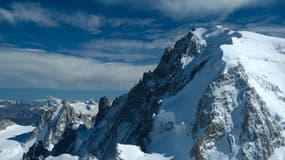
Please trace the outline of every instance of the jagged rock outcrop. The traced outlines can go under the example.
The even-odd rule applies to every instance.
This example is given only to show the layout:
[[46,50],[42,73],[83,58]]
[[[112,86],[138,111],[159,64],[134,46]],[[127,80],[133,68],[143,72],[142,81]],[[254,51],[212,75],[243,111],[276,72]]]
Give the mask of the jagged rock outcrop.
[[[116,144],[119,143],[134,144],[139,146],[145,151],[150,140],[149,135],[153,126],[153,115],[158,113],[161,97],[175,94],[180,89],[187,84],[189,77],[181,76],[181,71],[183,71],[184,63],[183,58],[188,57],[194,58],[205,46],[205,44],[200,42],[199,38],[190,31],[188,34],[176,43],[173,49],[169,48],[166,48],[159,64],[153,72],[144,73],[144,75],[137,85],[132,88],[129,93],[117,98],[113,101],[112,105],[106,97],[101,97],[99,104],[99,109],[94,128],[91,128],[86,136],[86,140],[82,140],[82,144],[75,144],[81,147],[65,147],[65,152],[84,155],[91,154],[95,155],[98,159],[114,159],[116,152]],[[60,140],[65,138],[66,134],[73,131],[70,131],[68,126],[72,126],[72,118],[65,114],[71,113],[66,107],[58,107],[58,117],[53,115],[55,111],[47,111],[43,117],[38,129],[35,131],[35,135],[40,136],[37,141],[43,141],[43,145],[37,145],[40,146],[44,146],[45,149],[49,150],[51,155],[53,155],[57,152],[52,149],[60,148],[56,146],[60,144]],[[192,69],[190,78],[202,68],[205,62]],[[68,146],[74,146],[77,138],[69,140],[72,144],[65,144]]]
[[[72,149],[77,147],[76,139],[79,135],[80,132],[85,132],[92,127],[95,123],[95,115],[97,114],[98,106],[96,102],[89,101],[84,103],[82,102],[71,102],[58,99],[53,100],[57,105],[54,104],[55,107],[49,108],[45,111],[41,118],[38,126],[34,131],[33,136],[29,139],[37,141],[30,149],[26,155],[24,155],[24,159],[31,159],[35,158],[45,157],[49,155],[58,155]],[[41,151],[43,153],[35,152],[33,151],[35,150]]]
[[222,75],[219,79],[211,84],[200,102],[198,107],[197,118],[192,131],[193,136],[197,138],[196,142],[191,151],[191,156],[195,157],[195,159],[206,160],[218,159],[218,157],[226,157],[226,154],[230,154],[233,157],[249,160],[254,159],[264,160],[268,159],[275,149],[284,145],[285,140],[281,131],[281,127],[273,118],[262,99],[256,92],[254,88],[249,87],[248,80],[242,65],[240,63],[238,66],[230,69],[227,74]]
[[[87,150],[88,150],[98,158],[101,159],[113,159],[116,152],[116,145],[117,143],[138,145],[145,151],[149,142],[150,142],[149,135],[153,126],[153,115],[158,113],[159,109],[161,95],[162,96],[174,94],[179,90],[178,87],[181,88],[188,83],[184,80],[189,78],[180,76],[183,66],[182,58],[186,56],[189,57],[193,57],[198,54],[202,49],[205,43],[199,43],[199,38],[195,36],[191,31],[188,34],[176,43],[173,49],[169,48],[166,48],[159,64],[153,72],[144,73],[143,77],[136,86],[131,89],[129,93],[120,97],[115,99],[109,111],[97,122],[92,135],[88,139],[81,148],[80,154]],[[192,74],[196,74],[194,69]]]
[[96,121],[97,123],[101,121],[105,114],[107,114],[107,113],[110,109],[112,104],[111,103],[109,99],[107,98],[109,97],[104,96],[100,98],[98,106],[98,114],[96,116]]

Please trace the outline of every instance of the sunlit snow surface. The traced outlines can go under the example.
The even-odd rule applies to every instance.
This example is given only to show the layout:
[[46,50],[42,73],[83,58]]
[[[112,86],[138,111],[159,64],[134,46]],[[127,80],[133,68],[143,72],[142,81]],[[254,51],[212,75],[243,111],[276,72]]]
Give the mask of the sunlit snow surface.
[[270,110],[284,119],[285,117],[285,56],[280,50],[281,48],[285,49],[285,40],[280,38],[275,38],[249,32],[239,32],[242,34],[242,38],[233,38],[233,45],[225,45],[221,46],[224,52],[224,59],[226,62],[228,68],[234,65],[239,61],[244,67],[246,72],[249,77],[249,82],[252,87],[254,87],[257,92],[263,99],[266,103]]
[[[242,36],[230,36],[235,32],[223,27],[219,26],[213,31],[197,30],[193,33],[207,41],[207,47],[202,51],[197,56],[192,62],[188,62],[183,65],[183,69],[191,68],[197,62],[202,61],[206,57],[210,57],[209,61],[197,75],[179,92],[174,96],[162,100],[162,104],[160,112],[156,117],[151,143],[148,149],[148,152],[164,153],[167,156],[174,156],[174,159],[189,159],[191,149],[194,143],[191,133],[191,126],[195,118],[195,114],[198,103],[208,86],[222,74],[227,72],[229,68],[236,66],[240,63],[244,66],[245,71],[249,78],[249,83],[257,92],[265,102],[272,114],[280,119],[280,123],[284,123],[285,117],[285,57],[284,53],[285,45],[285,39],[270,37],[264,35],[248,32],[237,32]],[[166,131],[164,126],[169,122],[173,123],[173,129]],[[217,155],[221,159],[228,159],[228,156]],[[231,39],[233,44],[229,44],[227,38]]]
[[22,126],[14,124],[10,126],[9,126],[5,129],[0,131],[0,159],[7,160],[18,160],[22,159],[23,154],[27,149],[30,146],[27,146],[24,144],[15,140],[11,140],[11,138],[25,134],[30,132],[35,128],[31,126]]
[[[142,152],[140,148],[137,146],[133,145],[121,144],[117,144],[117,154],[118,152],[116,159],[123,160],[170,160],[173,158],[171,157],[166,157],[162,154],[159,154],[155,153],[149,154]],[[45,159],[47,160],[77,160],[81,159],[77,156],[75,156],[68,154],[62,154],[58,156],[50,156]],[[88,160],[97,160],[95,157],[93,158],[88,158]]]
[[62,154],[58,156],[53,157],[55,156],[50,156],[45,159],[47,160],[79,160],[79,157],[77,156],[73,156],[69,154]]
[[169,160],[173,158],[171,157],[164,157],[163,155],[155,153],[149,154],[147,154],[141,151],[141,149],[137,146],[133,145],[117,144],[117,148],[118,156],[120,160]]
[[285,147],[281,147],[281,148],[276,149],[272,156],[268,159],[270,160],[285,160]]

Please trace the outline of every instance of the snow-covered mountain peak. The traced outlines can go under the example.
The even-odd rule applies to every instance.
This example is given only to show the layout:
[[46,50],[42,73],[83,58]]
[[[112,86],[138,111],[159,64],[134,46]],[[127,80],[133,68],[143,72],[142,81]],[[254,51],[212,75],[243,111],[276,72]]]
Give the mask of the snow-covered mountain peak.
[[[285,74],[284,70],[285,66],[285,57],[284,53],[285,47],[285,39],[267,36],[264,35],[246,31],[233,31],[228,28],[221,26],[217,26],[211,29],[199,28],[192,32],[195,36],[199,44],[204,44],[203,53],[205,55],[210,53],[210,55],[219,56],[220,52],[222,53],[222,61],[220,65],[224,65],[222,73],[226,73],[231,68],[241,64],[245,69],[245,71],[249,78],[249,84],[256,89],[259,94],[264,97],[264,101],[270,106],[270,109],[281,117],[285,118],[285,80]],[[184,64],[184,67],[192,61],[183,60]]]
[[[52,152],[44,152],[45,156],[55,156],[61,153],[69,153],[83,157],[95,156],[99,159],[126,159],[128,153],[127,149],[135,149],[140,158],[144,156],[150,157],[157,156],[164,159],[174,158],[179,160],[190,159],[209,160],[222,159],[254,159],[265,160],[275,154],[283,151],[282,147],[285,143],[285,127],[284,123],[285,115],[285,83],[285,57],[284,52],[285,40],[245,31],[234,31],[222,26],[217,26],[209,29],[200,28],[191,30],[187,35],[176,42],[173,48],[166,48],[157,67],[154,71],[145,73],[140,81],[126,94],[116,98],[112,103],[105,97],[100,100],[98,113],[92,114],[87,110],[76,110],[81,106],[77,104],[72,113],[87,115],[93,117],[95,122],[83,130],[79,127],[73,128],[71,132],[62,132],[60,127],[56,127],[55,132],[46,135],[61,135],[44,142],[54,145]],[[38,156],[42,154],[35,154],[31,151],[44,148],[40,145],[32,147],[26,157]],[[69,124],[75,119],[66,117],[63,124]],[[80,122],[85,124],[85,118],[80,118]],[[139,150],[146,152],[159,154],[145,154]],[[70,136],[73,142],[67,141]],[[128,145],[137,145],[139,148]],[[57,118],[59,123],[62,118]],[[55,113],[65,113],[60,111]]]
[[[169,153],[169,155],[176,155],[176,159],[185,159],[189,158],[189,148],[192,148],[191,154],[192,158],[203,159],[240,159],[241,157],[251,159],[267,159],[272,153],[274,149],[284,145],[284,131],[279,131],[284,125],[285,108],[284,97],[285,56],[281,51],[285,43],[284,39],[272,37],[245,31],[237,32],[221,26],[211,29],[197,29],[191,33],[200,38],[194,41],[202,42],[205,41],[204,49],[186,64],[175,79],[183,79],[182,82],[188,81],[184,88],[174,95],[163,99],[160,111],[156,116],[155,124],[152,133],[152,141],[150,144],[149,151],[163,153]],[[276,144],[262,143],[264,144],[249,144],[258,148],[271,146],[270,150],[252,150],[247,152],[247,141],[243,142],[234,138],[247,134],[252,134],[259,131],[264,137],[270,137],[266,130],[275,130],[276,134],[270,136],[277,138],[276,140],[272,139],[265,140],[270,142],[276,141]],[[229,134],[229,140],[239,144],[237,150],[226,151],[226,148],[219,148],[220,143],[226,143],[216,139],[209,142],[211,134],[220,134],[216,127],[212,128],[210,122],[221,125],[226,124],[221,128],[224,128],[226,133],[235,132],[239,131],[240,135],[236,134]],[[268,122],[259,124],[267,129],[263,131],[255,128],[248,133],[242,133],[247,131],[242,128],[236,129],[247,119],[240,119],[244,113],[252,112],[252,109],[258,118],[254,123],[248,122],[253,125],[257,125],[258,121],[270,121]],[[238,115],[236,115],[237,110],[244,110],[240,104],[237,108],[233,107],[242,101],[238,98],[240,94],[244,94],[248,99],[248,103],[254,103],[253,108]],[[197,132],[194,137],[189,136],[193,130],[193,125],[198,124],[197,119],[201,120],[209,118],[210,115],[210,121],[200,122],[208,127],[199,126]],[[213,86],[220,86],[214,92],[208,93],[209,88],[216,88]],[[252,157],[259,152],[269,152],[258,157]],[[200,103],[211,107],[203,109],[199,108]],[[239,88],[248,88],[249,91],[242,93]],[[208,132],[202,131],[207,128],[212,133],[207,136]],[[201,138],[209,139],[207,143],[202,142]],[[198,145],[198,152],[194,146],[198,143],[205,143]],[[227,135],[221,134],[218,139]],[[227,104],[231,108],[224,108]],[[173,145],[182,147],[168,147]],[[203,97],[209,94],[204,101]],[[272,123],[270,128],[267,123]],[[222,93],[223,96],[216,96]],[[239,77],[243,77],[241,82]],[[241,147],[245,147],[243,152]],[[204,114],[197,114],[200,112]]]

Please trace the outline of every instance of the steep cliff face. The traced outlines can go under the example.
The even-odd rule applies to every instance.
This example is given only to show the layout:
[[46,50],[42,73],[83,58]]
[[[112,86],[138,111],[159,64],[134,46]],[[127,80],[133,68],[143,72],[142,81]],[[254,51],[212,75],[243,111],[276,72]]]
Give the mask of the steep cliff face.
[[237,65],[239,66],[230,69],[227,73],[220,76],[220,78],[210,85],[206,92],[201,99],[196,113],[198,118],[195,121],[192,131],[192,135],[195,139],[195,143],[191,151],[191,156],[195,157],[195,159],[248,159],[258,159],[263,160],[268,159],[275,149],[284,145],[285,140],[281,130],[281,126],[275,121],[273,116],[269,112],[265,103],[257,93],[254,88],[249,87],[248,80],[242,65]]
[[[105,97],[101,98],[99,105],[99,110],[93,122],[81,117],[79,121],[85,126],[85,130],[77,126],[73,127],[74,118],[79,116],[67,116],[74,112],[67,109],[59,109],[57,113],[62,113],[56,118],[44,118],[55,126],[52,133],[47,135],[42,145],[50,155],[56,155],[62,153],[69,153],[85,158],[95,156],[99,159],[122,159],[120,155],[122,144],[134,145],[138,146],[145,152],[165,154],[170,159],[203,159],[207,160],[222,159],[267,159],[284,145],[285,119],[285,82],[285,55],[281,52],[285,47],[285,40],[248,32],[236,32],[224,27],[218,26],[211,29],[198,29],[190,31],[186,36],[177,41],[173,48],[166,48],[157,68],[144,74],[142,78],[128,93],[117,98],[112,103]],[[65,124],[65,127],[55,127],[59,124]],[[54,150],[48,152],[50,144]],[[78,136],[70,138],[73,133]],[[44,130],[42,125],[40,130]]]
[[206,43],[196,35],[190,32],[188,34],[176,43],[173,49],[169,48],[166,48],[159,64],[153,72],[144,73],[143,77],[135,87],[131,89],[129,93],[114,100],[114,101],[108,112],[106,112],[104,118],[100,118],[96,123],[93,133],[84,144],[80,152],[83,153],[88,150],[99,158],[103,159],[114,158],[116,153],[116,145],[117,143],[138,145],[145,151],[151,140],[150,136],[153,126],[154,116],[159,112],[160,100],[162,97],[166,97],[173,95],[186,85],[189,80],[203,67],[207,60],[200,62],[187,72],[189,72],[190,76],[183,75],[185,62],[193,58],[200,53]]
[[95,122],[95,116],[97,113],[98,108],[98,104],[94,101],[88,101],[84,102],[78,101],[66,101],[59,99],[54,99],[50,102],[53,103],[53,107],[46,108],[46,110],[42,116],[40,120],[39,124],[33,132],[33,136],[29,140],[35,143],[24,157],[24,159],[29,159],[43,157],[50,155],[58,155],[76,147],[78,142],[76,141],[77,137],[80,137],[79,133],[85,132],[93,126]]

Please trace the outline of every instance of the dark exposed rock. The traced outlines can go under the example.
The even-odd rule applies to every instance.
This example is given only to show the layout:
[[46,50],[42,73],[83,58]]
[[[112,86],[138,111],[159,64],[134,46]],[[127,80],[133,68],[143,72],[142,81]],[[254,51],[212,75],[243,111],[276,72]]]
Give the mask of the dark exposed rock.
[[100,121],[101,121],[104,116],[109,110],[112,104],[111,103],[107,97],[105,96],[103,97],[101,97],[99,101],[98,110],[99,108],[98,114],[96,116],[96,121],[95,123],[99,122]]
[[[192,131],[194,137],[202,128],[206,128],[204,134],[200,133],[201,137],[197,137],[197,141],[191,151],[191,155],[197,159],[202,160],[212,160],[211,150],[215,150],[216,143],[220,143],[227,144],[227,142],[231,152],[235,152],[234,149],[236,145],[240,145],[240,151],[236,154],[243,159],[248,160],[256,159],[265,160],[273,153],[273,150],[284,145],[285,140],[280,130],[281,126],[275,122],[273,117],[269,112],[264,102],[258,95],[253,88],[250,88],[243,68],[241,64],[229,70],[227,74],[221,76],[217,81],[210,85],[206,93],[200,102],[197,112],[197,118]],[[218,95],[217,92],[221,87],[226,88],[234,87],[238,93],[237,98],[232,92],[234,91],[223,89]]]
[[109,100],[106,96],[102,97],[101,97],[99,101],[99,110],[103,110],[107,107],[110,107],[111,106],[111,102]]
[[23,155],[23,160],[37,160],[44,159],[44,157],[47,157],[49,153],[49,151],[45,149],[44,150],[44,145],[42,141],[40,141],[36,143],[29,149],[29,151]]
[[[90,128],[94,125],[95,121],[95,115],[93,118],[92,115],[79,113],[74,110],[77,108],[71,107],[72,102],[57,100],[57,107],[47,109],[42,116],[36,129],[34,130],[33,135],[30,139],[35,138],[37,141],[34,146],[29,149],[25,156],[28,157],[33,157],[33,159],[41,159],[41,157],[46,157],[51,155],[56,156],[63,153],[68,153],[77,148],[78,142],[76,141],[80,134],[86,134]],[[86,110],[90,110],[90,106],[95,104],[91,102],[85,102]],[[33,152],[34,149],[41,151],[49,151],[43,153]],[[93,108],[95,113],[95,108]]]
[[[177,84],[182,88],[189,82],[184,80],[185,77],[179,75],[183,69],[181,59],[184,56],[196,56],[202,47],[193,34],[191,32],[176,43],[174,49],[166,48],[158,66],[153,72],[144,73],[143,77],[138,84],[131,89],[128,94],[115,99],[110,109],[105,105],[105,98],[101,99],[103,105],[99,105],[99,113],[96,120],[96,123],[93,134],[84,143],[79,152],[82,153],[87,150],[98,158],[101,159],[114,159],[116,152],[116,144],[118,143],[139,145],[144,151],[150,141],[149,136],[153,126],[153,114],[157,114],[159,109],[160,103],[159,104],[160,97],[168,93],[173,94],[178,91]],[[192,78],[200,70],[197,68],[192,70]],[[166,128],[171,129],[171,124],[169,124]],[[205,64],[201,64],[201,67]]]

